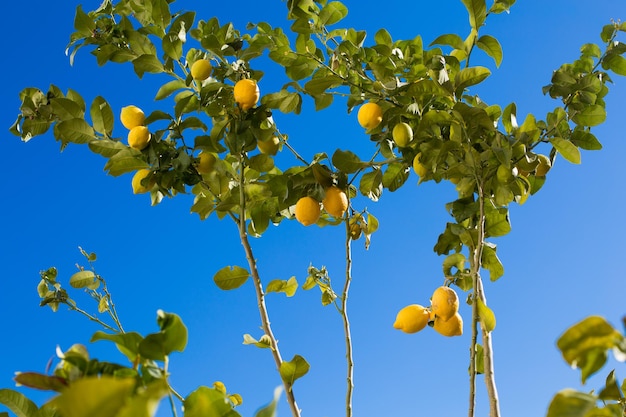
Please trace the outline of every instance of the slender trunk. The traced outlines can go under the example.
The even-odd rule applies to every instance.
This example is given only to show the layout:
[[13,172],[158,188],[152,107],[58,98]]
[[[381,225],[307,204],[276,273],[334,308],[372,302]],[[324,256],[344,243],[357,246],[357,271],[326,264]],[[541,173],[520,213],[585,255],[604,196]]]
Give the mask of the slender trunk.
[[353,381],[353,370],[354,366],[353,359],[351,332],[347,309],[348,295],[352,277],[351,276],[351,267],[352,263],[351,250],[351,239],[349,221],[346,219],[346,272],[345,283],[342,296],[341,313],[343,321],[346,346],[347,376],[346,405],[346,417],[352,417],[352,400],[354,384]]

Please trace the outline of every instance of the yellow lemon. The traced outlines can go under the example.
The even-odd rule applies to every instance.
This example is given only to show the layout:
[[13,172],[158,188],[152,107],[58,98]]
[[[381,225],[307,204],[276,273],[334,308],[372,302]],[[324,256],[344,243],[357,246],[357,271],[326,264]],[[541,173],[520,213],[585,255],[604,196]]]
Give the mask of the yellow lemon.
[[298,221],[305,226],[308,226],[316,223],[319,218],[321,213],[321,209],[318,201],[311,197],[307,196],[299,199],[295,206],[295,216]]
[[246,111],[255,106],[259,100],[260,96],[260,91],[258,85],[256,81],[252,79],[244,79],[237,82],[234,87],[234,99],[236,103],[240,106],[242,110]]
[[257,141],[257,146],[260,152],[264,154],[271,155],[276,155],[279,149],[280,141],[278,137],[274,136],[267,140],[264,141],[260,140]]
[[421,153],[419,153],[414,157],[413,164],[413,168],[415,172],[420,178],[424,177],[427,171],[425,166],[420,163],[420,161]]
[[348,199],[346,193],[339,188],[335,186],[331,186],[325,190],[325,195],[322,201],[323,206],[327,213],[331,215],[336,218],[342,218],[348,207]]
[[463,322],[462,318],[457,311],[448,321],[444,320],[440,317],[435,317],[433,329],[444,336],[450,337],[455,336],[461,336],[463,333]]
[[[146,193],[150,191],[154,184],[153,180],[144,181],[144,179],[151,175],[152,171],[148,169],[139,169],[134,175],[131,182],[132,188],[134,194],[139,194]],[[146,185],[142,185],[142,182],[143,182]]]
[[429,321],[430,313],[428,309],[423,306],[416,304],[412,304],[401,309],[397,315],[393,327],[407,333],[415,333],[425,328]]
[[143,126],[136,126],[131,129],[128,135],[128,142],[129,146],[133,148],[138,150],[142,150],[147,147],[151,137],[151,135],[147,127]]
[[535,171],[535,175],[538,176],[545,176],[547,173],[551,168],[551,163],[550,159],[546,156],[542,154],[539,154],[538,157],[539,163],[536,168]]
[[358,121],[360,125],[364,128],[368,129],[373,129],[377,127],[382,121],[382,116],[383,114],[382,109],[377,103],[369,102],[362,105],[359,110],[357,116]]
[[434,291],[431,300],[431,308],[437,317],[445,321],[449,319],[458,312],[459,304],[459,300],[457,294],[452,288],[445,286],[441,286]]
[[211,62],[207,59],[198,59],[191,67],[191,76],[194,80],[203,81],[207,79],[211,74],[212,67],[211,66]]
[[120,119],[123,126],[130,130],[135,127],[143,125],[145,121],[145,114],[141,109],[133,105],[132,105],[121,108]]
[[206,174],[210,173],[213,169],[216,161],[215,155],[209,152],[204,152],[204,151],[199,154],[199,161],[195,169],[201,174]]
[[410,143],[413,138],[413,131],[411,127],[408,123],[403,122],[395,125],[392,131],[392,137],[397,146],[401,148],[406,147]]

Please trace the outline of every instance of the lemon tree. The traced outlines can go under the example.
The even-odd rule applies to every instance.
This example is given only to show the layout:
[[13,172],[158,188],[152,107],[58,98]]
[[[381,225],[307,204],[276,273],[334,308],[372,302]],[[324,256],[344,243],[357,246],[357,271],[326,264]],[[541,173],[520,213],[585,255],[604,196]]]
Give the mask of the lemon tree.
[[[106,173],[115,176],[130,174],[134,193],[149,193],[152,205],[184,193],[192,196],[191,210],[203,221],[211,217],[233,221],[248,265],[228,265],[216,272],[212,280],[218,288],[230,292],[251,281],[263,336],[244,335],[244,344],[264,349],[273,361],[292,416],[301,416],[301,406],[296,402],[297,381],[309,372],[310,365],[300,353],[285,359],[275,336],[265,298],[270,292],[294,296],[298,288],[320,290],[322,305],[334,305],[342,320],[346,350],[346,417],[351,417],[354,367],[347,299],[351,281],[352,241],[362,240],[367,248],[380,223],[362,201],[384,202],[384,194],[407,185],[412,167],[421,182],[453,182],[456,194],[445,210],[451,215],[433,249],[442,259],[442,275],[429,307],[416,304],[401,310],[393,326],[413,334],[431,324],[435,331],[447,337],[469,333],[470,417],[475,413],[476,375],[484,374],[491,417],[501,415],[493,365],[494,311],[488,306],[482,274],[495,282],[505,274],[493,240],[510,232],[509,205],[522,204],[541,189],[557,157],[578,165],[582,152],[602,147],[592,130],[606,119],[604,98],[609,92],[612,74],[626,75],[626,45],[620,41],[626,26],[615,21],[602,28],[599,42],[583,45],[579,58],[556,69],[543,91],[557,103],[545,116],[529,114],[519,123],[516,103],[486,104],[472,89],[487,81],[504,59],[501,44],[487,31],[486,19],[498,19],[514,5],[514,0],[495,0],[489,7],[485,0],[462,0],[469,16],[468,35],[442,34],[426,47],[420,37],[395,40],[385,28],[370,37],[358,29],[340,27],[349,9],[340,1],[291,0],[287,2],[288,30],[262,22],[251,24],[243,31],[217,19],[199,20],[193,11],[174,11],[175,1],[106,1],[89,13],[78,6],[68,49],[71,59],[82,48],[90,49],[99,64],[128,63],[139,78],[155,75],[168,79],[153,93],[159,108],[146,116],[136,104],[115,111],[104,97],[93,98],[90,104],[74,90],[27,88],[20,94],[21,106],[11,132],[26,141],[49,132],[64,146],[78,144],[103,157]],[[168,354],[185,349],[187,332],[177,316],[161,312],[158,316],[159,332],[145,336],[124,332],[120,325],[104,327],[114,333],[93,337],[113,341],[130,361],[130,366],[98,368],[96,379],[87,366],[71,374],[62,370],[86,361],[86,355],[60,365],[59,380],[38,375],[19,380],[24,385],[57,390],[60,384],[71,384],[51,406],[70,414],[76,398],[100,391],[112,399],[71,415],[88,415],[102,409],[113,415],[152,414],[147,405],[166,396],[184,406],[186,415],[236,416],[241,399],[216,382],[182,397],[168,382]],[[337,292],[325,268],[309,267],[306,281],[261,278],[250,237],[262,237],[269,226],[293,219],[307,226],[345,225],[346,273]],[[361,126],[371,154],[365,159],[349,148],[317,153],[308,160],[300,154],[272,116],[276,113],[300,115],[307,99],[317,111],[340,105],[357,114],[348,120]],[[77,307],[56,279],[56,272],[47,270],[38,289],[43,304],[54,308],[63,303],[94,321],[94,317]],[[97,292],[101,281],[94,272],[81,270],[69,282],[92,293],[100,311],[114,315],[108,293]],[[281,87],[265,86],[262,56],[283,68],[285,80]],[[21,414],[35,417],[39,411],[23,398],[9,392],[0,396],[0,401],[26,405]],[[452,286],[462,291],[473,312],[465,321],[459,314],[459,298]],[[129,131],[126,142],[113,131],[118,120]],[[274,415],[276,399],[257,415]],[[108,378],[119,370],[127,379]],[[474,65],[478,53],[484,65]]]

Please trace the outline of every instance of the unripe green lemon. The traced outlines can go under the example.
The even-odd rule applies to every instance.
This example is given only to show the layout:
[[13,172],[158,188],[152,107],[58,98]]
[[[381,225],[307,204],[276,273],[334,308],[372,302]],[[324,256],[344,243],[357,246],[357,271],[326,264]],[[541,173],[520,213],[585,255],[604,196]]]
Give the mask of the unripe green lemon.
[[364,128],[368,129],[373,129],[377,127],[382,121],[382,116],[383,114],[382,109],[377,103],[369,102],[362,105],[359,110],[357,116],[358,121],[360,125]]
[[202,151],[199,155],[199,161],[195,169],[201,174],[207,174],[211,172],[214,168],[215,163],[216,159],[215,155],[209,152]]
[[419,153],[414,157],[413,164],[413,168],[415,172],[420,178],[424,177],[427,172],[427,169],[420,162],[421,153]]
[[395,125],[392,131],[392,137],[397,146],[401,148],[406,147],[410,143],[413,138],[413,131],[411,127],[408,123],[403,122]]
[[195,80],[202,81],[206,80],[211,75],[212,67],[210,61],[206,59],[200,59],[195,61],[192,66],[190,71],[193,79]]

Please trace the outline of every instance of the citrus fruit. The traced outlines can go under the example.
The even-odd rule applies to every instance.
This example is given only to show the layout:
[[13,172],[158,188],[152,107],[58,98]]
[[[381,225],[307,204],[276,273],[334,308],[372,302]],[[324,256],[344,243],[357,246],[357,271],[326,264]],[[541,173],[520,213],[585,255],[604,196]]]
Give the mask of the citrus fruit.
[[299,199],[295,206],[295,216],[298,221],[305,226],[308,226],[316,223],[320,216],[321,211],[320,206],[318,201],[311,197],[307,196]]
[[154,181],[145,181],[144,184],[146,185],[142,185],[142,181],[149,176],[150,176],[152,171],[148,169],[139,169],[134,175],[131,182],[134,195],[135,194],[140,194],[148,192],[152,187],[154,185]]
[[211,75],[212,67],[210,61],[206,59],[200,59],[195,61],[192,66],[190,71],[193,79],[195,80],[202,81],[206,80]]
[[406,147],[410,142],[413,138],[413,131],[411,127],[408,123],[403,122],[395,125],[392,131],[392,137],[397,146],[401,148]]
[[458,312],[459,304],[459,300],[457,294],[452,288],[445,286],[441,286],[435,290],[431,298],[431,308],[437,317],[445,321],[451,318]]
[[325,190],[325,195],[322,201],[323,206],[327,213],[331,215],[336,218],[341,218],[344,214],[348,207],[348,199],[346,193],[339,188],[335,186],[331,186]]
[[268,140],[257,140],[257,146],[260,152],[267,155],[276,155],[278,151],[280,142],[279,137],[273,136]]
[[255,106],[258,101],[260,97],[260,91],[258,85],[256,81],[252,79],[244,79],[237,82],[234,87],[234,99],[236,103],[240,106],[242,110],[246,111]]
[[421,153],[419,153],[414,157],[413,164],[413,168],[415,172],[420,178],[424,177],[427,171],[425,166],[420,163],[420,161]]
[[397,315],[393,327],[407,333],[415,333],[425,328],[429,321],[430,313],[428,309],[423,306],[417,304],[413,304],[405,307],[400,310]]
[[539,163],[537,166],[535,170],[535,175],[538,176],[545,176],[552,166],[550,160],[547,156],[540,154],[539,153],[538,158]]
[[129,146],[135,149],[139,150],[143,150],[147,146],[149,141],[150,141],[151,135],[147,127],[143,126],[136,126],[131,129],[128,135],[128,142]]
[[442,335],[449,337],[462,335],[463,331],[463,322],[462,318],[457,311],[448,321],[444,320],[440,317],[435,317],[433,329]]
[[360,125],[364,128],[369,129],[373,129],[377,127],[382,121],[382,114],[383,116],[382,108],[376,103],[369,102],[362,105],[359,110],[357,116],[358,121]]
[[199,161],[195,169],[201,174],[206,174],[210,173],[213,169],[216,161],[215,155],[209,152],[204,152],[204,151],[199,154]]
[[124,127],[128,129],[143,125],[145,120],[145,114],[141,109],[133,105],[122,107],[120,115],[120,120]]

